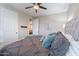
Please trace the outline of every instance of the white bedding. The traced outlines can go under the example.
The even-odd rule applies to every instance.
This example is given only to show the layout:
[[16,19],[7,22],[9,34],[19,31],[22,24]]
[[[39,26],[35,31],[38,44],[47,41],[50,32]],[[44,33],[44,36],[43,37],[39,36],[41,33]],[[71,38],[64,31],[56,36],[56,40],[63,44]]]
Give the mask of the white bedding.
[[70,42],[71,44],[68,51],[66,55],[69,56],[79,56],[79,42],[74,42],[72,41]]
[[67,34],[65,34],[63,33],[66,38],[70,41],[70,46],[68,52],[67,51],[66,56],[79,56],[79,41],[75,41],[72,37],[71,35]]

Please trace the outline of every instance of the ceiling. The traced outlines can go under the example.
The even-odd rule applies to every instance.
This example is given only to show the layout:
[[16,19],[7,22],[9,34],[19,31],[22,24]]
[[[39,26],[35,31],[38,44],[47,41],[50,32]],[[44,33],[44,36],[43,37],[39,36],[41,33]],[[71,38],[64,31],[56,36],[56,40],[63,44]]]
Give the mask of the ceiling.
[[68,11],[68,9],[70,5],[69,3],[42,3],[41,6],[43,6],[47,8],[47,10],[39,9],[37,13],[36,14],[33,8],[27,9],[24,8],[26,7],[34,5],[31,3],[9,3],[6,5],[8,5],[17,10],[25,13],[29,15],[34,17],[41,16],[49,15],[54,14],[60,13]]

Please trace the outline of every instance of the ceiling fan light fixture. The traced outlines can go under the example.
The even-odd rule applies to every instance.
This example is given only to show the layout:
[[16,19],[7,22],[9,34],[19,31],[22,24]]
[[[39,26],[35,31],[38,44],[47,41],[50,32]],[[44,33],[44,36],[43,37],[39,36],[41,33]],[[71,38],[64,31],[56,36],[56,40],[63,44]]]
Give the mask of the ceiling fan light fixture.
[[38,4],[37,6],[36,4],[33,8],[36,10],[40,9],[39,8]]

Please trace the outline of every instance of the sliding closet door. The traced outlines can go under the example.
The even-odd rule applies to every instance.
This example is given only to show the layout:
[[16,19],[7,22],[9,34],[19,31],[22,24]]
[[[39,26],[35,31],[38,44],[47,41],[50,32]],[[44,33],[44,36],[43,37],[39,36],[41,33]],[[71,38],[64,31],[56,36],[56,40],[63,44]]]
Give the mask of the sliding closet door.
[[1,11],[1,30],[2,34],[1,39],[3,42],[3,44],[7,43],[7,44],[18,40],[18,14],[17,13],[5,8],[2,8]]

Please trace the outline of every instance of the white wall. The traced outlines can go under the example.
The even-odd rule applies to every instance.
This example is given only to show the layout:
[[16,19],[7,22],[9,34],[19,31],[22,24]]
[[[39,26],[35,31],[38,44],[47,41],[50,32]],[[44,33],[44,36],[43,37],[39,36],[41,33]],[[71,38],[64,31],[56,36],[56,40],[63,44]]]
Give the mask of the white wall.
[[19,27],[23,25],[25,26],[28,26],[29,20],[30,17],[28,15],[20,13],[19,16],[19,26],[18,30],[19,28],[18,34],[19,34],[18,38],[20,39],[24,39],[28,34],[28,28],[23,28]]
[[63,24],[66,23],[67,19],[67,13],[61,13],[57,14],[51,15],[46,16],[38,17],[39,21],[39,34],[46,35],[49,33],[60,31],[63,31]]
[[28,22],[30,18],[31,17],[32,19],[32,17],[20,11],[17,10],[6,4],[0,4],[1,7],[4,7],[13,11],[17,13],[18,13],[18,39],[24,39],[28,34],[28,28],[22,28],[19,26],[23,25],[28,26]]
[[1,39],[0,39],[2,44],[7,44],[18,40],[18,34],[15,33],[18,32],[18,14],[15,12],[3,7],[0,7],[1,11],[0,13],[1,13],[0,17],[1,15],[0,22],[1,20],[0,29],[0,35]]
[[[20,27],[21,25],[25,25],[26,26],[27,25],[28,26],[28,21],[30,16],[27,15],[21,12],[15,10],[17,10],[11,9],[12,8],[5,5],[2,5],[0,4],[0,46],[6,45],[5,44],[8,44],[24,38],[28,35],[28,31],[27,30],[28,30],[28,28],[25,29]],[[14,36],[16,35],[16,32],[17,32],[18,38],[16,40]],[[12,36],[10,36],[10,34],[15,33],[15,35]],[[17,28],[17,30],[16,31],[12,31]],[[5,31],[3,31],[3,27]],[[4,9],[4,11],[2,9]],[[16,21],[17,21],[17,24]],[[19,25],[17,26],[17,25]],[[9,34],[9,33],[11,33]],[[7,38],[7,37],[9,37]],[[3,12],[2,12],[3,11]],[[18,20],[18,21],[17,20]],[[13,27],[14,26],[14,27]],[[6,33],[6,34],[5,33]],[[5,35],[4,34],[5,34]],[[4,39],[5,38],[5,39]],[[13,38],[13,39],[12,38]]]
[[[3,34],[1,28],[1,6],[0,8],[0,39],[2,38]],[[0,40],[0,42],[0,43],[4,41]]]
[[68,16],[67,16],[69,21],[73,18],[79,15],[79,3],[72,3],[69,8],[68,13],[67,11]]

